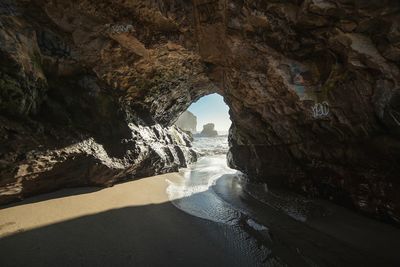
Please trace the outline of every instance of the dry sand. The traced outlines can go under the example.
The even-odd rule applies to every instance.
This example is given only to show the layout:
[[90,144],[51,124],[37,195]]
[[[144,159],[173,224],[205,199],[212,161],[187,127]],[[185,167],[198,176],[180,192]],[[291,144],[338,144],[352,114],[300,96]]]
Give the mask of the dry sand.
[[113,209],[164,203],[168,201],[168,197],[166,193],[167,184],[166,179],[173,181],[180,178],[177,173],[171,173],[119,184],[112,187],[96,191],[96,188],[80,188],[66,189],[36,197],[27,200],[4,208],[0,210],[0,238],[14,233],[28,230],[63,221],[107,211]]
[[184,213],[173,206],[169,201],[165,190],[168,185],[166,180],[175,181],[180,178],[177,173],[172,173],[119,184],[113,187],[100,190],[93,188],[79,188],[67,189],[31,198],[4,208],[0,212],[0,266],[152,266],[257,266],[251,256],[243,253],[243,249],[232,242],[232,229],[227,226],[203,220]]

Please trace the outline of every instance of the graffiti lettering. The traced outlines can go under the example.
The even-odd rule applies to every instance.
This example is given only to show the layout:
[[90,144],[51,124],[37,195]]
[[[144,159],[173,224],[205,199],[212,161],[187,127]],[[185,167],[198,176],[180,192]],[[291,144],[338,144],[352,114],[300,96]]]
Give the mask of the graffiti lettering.
[[312,108],[312,114],[314,118],[319,118],[327,116],[329,113],[329,103],[326,101],[325,101],[321,103],[316,103]]
[[[124,33],[130,32],[134,30],[134,29],[133,25],[127,24],[129,25],[114,25],[110,26],[110,29],[111,33],[115,34]],[[109,24],[106,25],[109,26]]]

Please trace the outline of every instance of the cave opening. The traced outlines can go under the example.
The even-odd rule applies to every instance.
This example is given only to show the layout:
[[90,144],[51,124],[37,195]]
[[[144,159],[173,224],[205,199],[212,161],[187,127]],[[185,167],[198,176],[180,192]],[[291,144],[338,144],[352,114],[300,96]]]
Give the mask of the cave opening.
[[[222,176],[236,173],[237,171],[229,167],[227,157],[230,148],[228,140],[229,130],[232,124],[229,112],[229,107],[225,102],[223,96],[217,93],[212,93],[199,98],[196,102],[192,103],[185,112],[183,112],[175,123],[175,125],[192,136],[192,147],[196,152],[198,159],[186,168],[180,169],[180,173],[185,181],[184,186],[170,191],[173,192],[170,199],[182,199],[182,198],[195,195],[207,190]],[[189,199],[190,207],[201,205],[198,203],[205,203],[209,204],[209,201],[200,201]],[[185,211],[188,207],[180,207]],[[199,216],[198,212],[192,215]],[[200,209],[208,209],[204,207]]]
[[170,201],[179,209],[196,217],[202,218],[211,221],[226,223],[226,220],[234,213],[231,208],[223,202],[217,192],[217,188],[227,188],[225,182],[239,176],[241,173],[230,167],[227,159],[228,157],[229,145],[228,138],[232,122],[230,118],[230,108],[225,102],[223,96],[217,93],[211,93],[200,98],[191,104],[186,111],[181,114],[175,124],[179,128],[192,136],[192,148],[196,151],[197,157],[197,161],[192,163],[185,168],[180,168],[179,173],[180,179],[169,183],[167,191]]
[[218,93],[213,93],[202,97],[195,102],[191,104],[185,112],[183,112],[175,123],[175,125],[185,131],[190,133],[193,137],[193,145],[199,154],[200,157],[205,156],[227,154],[229,148],[228,145],[228,134],[232,123],[229,114],[229,106],[224,102],[224,98]]

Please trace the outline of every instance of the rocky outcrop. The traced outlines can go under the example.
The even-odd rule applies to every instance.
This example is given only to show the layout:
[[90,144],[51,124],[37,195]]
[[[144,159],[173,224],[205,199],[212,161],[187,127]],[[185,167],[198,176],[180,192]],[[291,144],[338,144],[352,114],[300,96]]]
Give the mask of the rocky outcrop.
[[[71,136],[68,128],[53,128],[48,125],[28,120],[24,126],[18,125],[2,118],[0,132],[7,146],[7,153],[2,158],[0,197],[0,204],[21,199],[25,197],[66,187],[81,186],[109,186],[124,180],[150,176],[161,173],[177,171],[179,167],[185,167],[190,163],[197,160],[197,155],[191,148],[189,137],[176,127],[164,128],[159,125],[149,127],[129,123],[125,138],[115,136],[107,141],[105,136],[94,134],[76,132],[76,136]],[[29,138],[29,142],[25,139]]]
[[176,126],[183,130],[191,133],[194,134],[197,132],[197,118],[194,114],[189,111],[186,111],[180,115],[178,119],[175,123]]
[[215,129],[215,125],[213,123],[210,123],[203,125],[203,130],[200,132],[199,136],[204,137],[214,137],[218,136],[218,132]]
[[[56,19],[58,13],[49,5],[32,1],[25,2],[3,1],[0,5],[0,94],[0,204],[65,187],[94,185],[99,186],[110,186],[118,182],[177,170],[196,160],[196,153],[192,150],[189,136],[177,128],[159,124],[165,120],[172,120],[159,113],[161,120],[150,114],[151,109],[165,109],[169,101],[183,101],[162,96],[162,90],[193,84],[181,73],[174,73],[178,80],[171,77],[163,79],[159,75],[170,75],[163,71],[156,75],[157,64],[171,70],[174,64],[182,64],[172,57],[166,44],[159,56],[148,54],[137,55],[129,49],[143,48],[138,41],[123,39],[112,26],[103,25],[104,29],[98,29],[97,38],[88,36],[83,32],[85,27],[96,26],[92,24],[79,28],[83,21],[72,21],[76,29],[69,32],[65,23]],[[131,104],[129,98],[136,96],[122,93],[117,76],[125,76],[126,90],[137,90],[138,95],[148,89],[159,93],[159,105],[151,107],[153,99],[147,100],[137,95],[142,100]],[[124,58],[126,66],[143,57],[161,61],[157,63],[150,61],[141,63],[154,65],[154,71],[142,66],[147,74],[136,72],[134,68],[124,73],[123,64],[116,66]],[[190,59],[186,58],[186,71],[195,71],[195,66],[190,65]],[[143,75],[142,79],[137,78],[134,84],[129,82],[133,75]],[[186,94],[184,102],[190,102],[191,96]],[[146,83],[154,84],[154,88],[148,87]],[[195,81],[201,82],[202,77],[197,77]],[[115,38],[124,44],[119,46]],[[175,53],[182,53],[175,49],[171,48]],[[79,15],[75,18],[86,20]]]
[[[130,154],[130,145],[136,142],[131,126],[168,128],[189,105],[203,95],[216,92],[223,95],[230,108],[231,121],[229,162],[232,166],[248,174],[249,179],[266,183],[271,187],[285,186],[307,194],[327,198],[380,218],[400,222],[400,200],[397,193],[399,189],[400,131],[399,63],[400,57],[400,5],[397,1],[315,0],[295,1],[178,0],[160,1],[79,0],[70,2],[58,0],[2,1],[0,8],[0,71],[2,130],[7,138],[1,145],[1,187],[6,188],[21,178],[16,174],[29,150],[41,151],[40,144],[61,148],[93,137],[96,143],[104,147],[109,156],[140,158],[142,154]],[[12,144],[21,146],[19,154],[9,158],[16,149]],[[27,188],[34,188],[36,179],[28,180]],[[85,180],[85,174],[74,175],[76,180]],[[42,184],[58,183],[52,177]],[[76,162],[89,162],[84,158],[76,158]]]

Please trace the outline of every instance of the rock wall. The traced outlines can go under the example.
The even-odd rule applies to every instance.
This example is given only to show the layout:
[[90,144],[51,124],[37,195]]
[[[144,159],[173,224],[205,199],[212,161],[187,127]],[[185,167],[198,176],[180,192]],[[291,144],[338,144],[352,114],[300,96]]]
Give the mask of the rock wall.
[[[6,160],[16,150],[9,142],[32,143],[30,147],[20,150],[20,160],[33,148],[39,151],[38,145],[44,143],[28,136],[38,134],[49,140],[76,140],[76,136],[84,135],[82,141],[101,133],[96,142],[102,146],[108,142],[121,147],[112,152],[121,155],[129,154],[124,142],[131,138],[131,124],[142,127],[169,127],[193,101],[206,94],[217,92],[224,97],[229,106],[233,125],[230,131],[230,165],[248,174],[249,179],[266,183],[270,186],[285,186],[307,194],[327,198],[380,218],[400,222],[400,199],[397,192],[400,188],[399,169],[400,149],[399,136],[400,122],[399,72],[400,50],[400,5],[398,1],[382,0],[361,1],[355,0],[284,0],[265,1],[257,0],[154,0],[150,1],[90,0],[67,1],[57,0],[6,0],[0,4],[1,113],[8,141],[2,143],[2,171],[5,162],[11,166],[0,178],[3,189],[22,177],[15,174],[22,161]],[[140,157],[140,153],[132,156],[132,160]]]
[[176,126],[185,131],[192,132],[190,133],[195,134],[197,131],[197,118],[194,114],[189,111],[186,111],[180,115],[178,119],[175,123]]
[[[241,3],[231,1],[225,11],[226,44],[230,50],[229,64],[237,67],[223,70],[226,97],[230,103],[233,125],[230,136],[230,166],[243,170],[252,179],[265,182],[271,186],[287,186],[309,195],[324,197],[372,215],[398,223],[400,218],[399,199],[397,192],[400,185],[399,174],[399,67],[400,15],[398,2],[390,1],[247,1]],[[200,24],[200,28],[209,29],[209,25]]]
[[[170,105],[169,101],[183,101],[161,95],[163,90],[187,86],[188,82],[179,72],[176,81],[171,77],[164,79],[156,75],[171,75],[166,73],[157,74],[157,70],[145,70],[154,75],[153,80],[149,78],[136,79],[134,84],[128,73],[136,71],[130,64],[140,59],[139,55],[120,45],[108,31],[118,30],[104,24],[104,29],[100,30],[75,9],[69,11],[82,21],[69,21],[76,23],[74,30],[68,31],[68,25],[56,19],[59,9],[52,12],[52,6],[43,2],[23,1],[16,3],[12,1],[2,1],[0,8],[0,175],[0,204],[65,187],[94,185],[99,186],[110,186],[114,183],[177,170],[196,160],[196,154],[191,148],[190,137],[177,128],[159,124],[164,120],[171,121],[168,109],[164,105]],[[152,94],[159,93],[159,105],[154,105],[154,98],[131,103],[129,98],[134,96],[125,93],[118,83],[125,83],[125,90],[134,90],[134,86],[140,87],[137,94],[144,93],[139,90],[153,90]],[[180,63],[170,56],[165,44],[158,58],[162,67],[173,66]],[[151,108],[164,110],[158,119],[150,113]],[[87,28],[98,33],[97,39],[82,31]],[[185,95],[185,102],[191,102],[191,95]],[[194,70],[188,59],[187,70]],[[122,41],[127,46],[131,45],[131,40]],[[147,83],[154,84],[154,88],[146,87]],[[176,116],[173,105],[169,110]],[[150,61],[142,64],[157,65]]]

